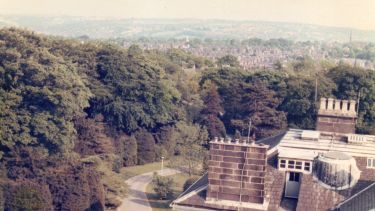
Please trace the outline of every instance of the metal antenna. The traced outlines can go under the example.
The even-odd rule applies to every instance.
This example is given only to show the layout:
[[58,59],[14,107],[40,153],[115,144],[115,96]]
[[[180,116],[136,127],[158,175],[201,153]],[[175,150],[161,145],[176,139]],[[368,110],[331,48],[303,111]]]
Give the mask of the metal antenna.
[[358,92],[357,106],[357,116],[359,113],[359,106],[361,94],[360,89]]
[[249,126],[248,131],[247,142],[250,143],[250,137],[251,127],[252,121],[251,123],[251,118],[249,118]]
[[316,76],[315,85],[315,94],[314,98],[315,104],[317,102],[318,92],[318,87],[317,89],[318,83],[318,79]]

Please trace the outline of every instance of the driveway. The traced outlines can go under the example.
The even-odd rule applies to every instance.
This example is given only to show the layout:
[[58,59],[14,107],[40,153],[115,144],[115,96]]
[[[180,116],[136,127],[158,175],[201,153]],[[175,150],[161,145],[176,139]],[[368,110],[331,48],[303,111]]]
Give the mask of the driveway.
[[[145,193],[147,185],[152,181],[153,173],[154,172],[148,172],[150,173],[146,173],[139,175],[135,176],[125,181],[128,184],[130,189],[128,194],[126,198],[122,199],[122,203],[120,207],[117,208],[117,211],[152,211],[152,208],[151,208],[146,195]],[[177,170],[166,168],[163,171],[159,170],[157,174],[165,176],[181,173]]]

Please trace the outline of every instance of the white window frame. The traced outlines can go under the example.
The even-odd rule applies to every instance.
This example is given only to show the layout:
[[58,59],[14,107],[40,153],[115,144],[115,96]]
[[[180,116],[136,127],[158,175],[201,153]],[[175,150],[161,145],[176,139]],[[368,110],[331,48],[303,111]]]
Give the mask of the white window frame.
[[375,158],[373,157],[369,157],[371,158],[367,158],[366,167],[371,169],[375,169]]
[[[289,159],[279,158],[278,161],[278,168],[279,170],[288,171],[298,172],[305,173],[311,173],[312,171],[312,161],[298,160],[293,159]],[[299,168],[297,168],[297,166],[301,167]],[[308,168],[308,170],[304,170],[307,168]],[[297,164],[298,162],[298,165]]]

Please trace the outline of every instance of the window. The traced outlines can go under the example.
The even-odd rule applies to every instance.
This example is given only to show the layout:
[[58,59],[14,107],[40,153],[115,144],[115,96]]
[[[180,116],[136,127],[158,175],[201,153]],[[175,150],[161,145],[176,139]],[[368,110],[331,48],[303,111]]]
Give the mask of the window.
[[[311,173],[312,169],[312,162],[310,161],[301,161],[295,160],[279,159],[279,161],[278,166],[280,170],[293,170],[298,172],[302,172]],[[375,164],[375,160],[374,163]],[[374,166],[375,169],[375,165]]]
[[304,162],[304,169],[305,171],[309,171],[310,173],[311,169],[311,163],[309,162]]
[[289,175],[289,181],[299,182],[300,176],[300,174],[296,172],[290,172]]
[[295,165],[295,161],[289,160],[288,163],[288,169],[294,169]]
[[375,158],[368,158],[367,161],[367,168],[375,168]]
[[285,168],[286,166],[286,160],[280,160],[280,168]]
[[302,170],[302,162],[300,161],[296,161],[296,164],[295,169]]

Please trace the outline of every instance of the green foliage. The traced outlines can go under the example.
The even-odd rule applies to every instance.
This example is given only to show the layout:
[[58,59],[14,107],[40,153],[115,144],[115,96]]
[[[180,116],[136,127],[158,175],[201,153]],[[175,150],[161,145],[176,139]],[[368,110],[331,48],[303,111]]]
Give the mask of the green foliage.
[[157,175],[157,173],[154,173],[153,179],[152,182],[154,189],[155,193],[158,195],[160,199],[167,199],[172,196],[173,192],[173,190],[172,188],[174,183],[173,178],[164,176]]
[[176,125],[177,139],[176,153],[177,157],[170,162],[170,165],[179,169],[189,174],[189,176],[200,173],[201,168],[202,170],[203,159],[206,153],[206,151],[203,145],[207,145],[208,141],[208,134],[206,129],[196,124],[192,125],[181,122]]
[[[40,182],[41,186],[9,187],[3,192],[4,206],[13,201],[24,210],[40,209],[40,195],[48,208],[53,204],[54,209],[87,210],[103,209],[104,199],[104,187],[110,192],[105,199],[107,205],[115,207],[119,202],[114,195],[124,193],[126,189],[117,174],[121,167],[148,163],[159,160],[161,156],[172,159],[171,164],[192,175],[201,173],[208,168],[207,157],[208,139],[217,136],[233,135],[237,138],[246,135],[249,120],[252,120],[252,132],[258,139],[272,135],[287,128],[285,126],[314,129],[317,109],[314,97],[335,97],[341,99],[356,99],[360,93],[359,115],[357,132],[375,134],[375,72],[341,65],[333,68],[334,64],[325,61],[318,63],[305,56],[287,64],[276,63],[277,71],[250,72],[241,70],[237,58],[228,55],[217,60],[218,68],[214,68],[213,62],[178,49],[171,49],[165,52],[155,50],[145,51],[137,46],[132,46],[127,49],[103,42],[89,41],[82,43],[77,41],[37,35],[32,32],[14,29],[0,29],[0,158],[4,165],[4,177],[12,181],[25,180],[26,184]],[[294,44],[286,40],[267,40],[250,39],[242,41],[244,45],[276,46],[283,50]],[[373,47],[354,44],[348,44],[348,54],[358,54],[361,59],[373,60]],[[169,181],[161,178],[160,197],[167,198]],[[240,45],[234,40],[225,40],[228,45]],[[319,84],[315,93],[315,81]],[[42,196],[39,192],[48,194]]]
[[15,145],[22,145],[43,146],[47,148],[50,153],[68,153],[73,147],[73,143],[75,131],[72,119],[83,114],[83,109],[88,106],[88,99],[92,95],[89,89],[84,85],[84,80],[78,73],[74,65],[60,57],[55,56],[49,52],[47,46],[50,41],[46,38],[37,36],[30,32],[23,31],[2,29],[0,32],[0,42],[4,43],[0,48],[0,89],[0,99],[2,111],[0,115],[0,140],[1,149],[11,150]]
[[45,209],[43,200],[40,195],[40,193],[36,190],[32,188],[28,187],[22,187],[18,189],[17,189],[12,200],[13,201],[8,204],[11,204],[10,210],[23,210],[28,211],[43,210]]
[[219,94],[215,85],[211,83],[211,86],[208,91],[204,98],[204,103],[205,105],[201,112],[202,115],[201,120],[202,124],[206,126],[209,134],[209,136],[211,139],[215,137],[225,137],[226,135],[225,127],[223,123],[219,118],[223,115],[224,111],[224,110],[221,105],[222,102]]
[[17,183],[7,180],[1,182],[1,188],[3,193],[2,196],[4,201],[1,204],[2,210],[13,210],[38,211],[47,210],[51,209],[52,205],[51,200],[51,196],[49,192],[46,192],[46,186],[41,185],[36,183],[23,180],[16,181]]
[[233,67],[237,68],[240,67],[240,64],[238,60],[235,56],[231,55],[227,55],[223,57],[218,59],[217,62],[218,66],[223,67]]
[[[223,100],[224,114],[222,118],[228,132],[234,134],[236,130],[240,131],[243,136],[246,130],[247,131],[250,117],[252,121],[252,130],[258,138],[266,137],[284,129],[286,125],[286,120],[285,113],[278,110],[281,100],[279,95],[283,93],[280,89],[282,86],[278,79],[280,76],[276,74],[253,74],[241,71],[241,70],[231,68],[223,69],[221,68],[217,70],[209,70],[203,75],[201,84],[204,86],[208,82],[217,84],[220,95]],[[274,90],[281,91],[276,93]]]
[[75,120],[74,125],[75,123],[75,128],[77,132],[77,136],[74,147],[74,151],[78,153],[83,156],[99,154],[114,153],[113,138],[109,137],[106,131],[103,121],[103,117],[99,115],[93,119],[89,118],[82,117]]
[[115,46],[108,46],[99,50],[97,54],[97,61],[96,70],[99,76],[98,80],[104,85],[103,90],[97,90],[91,104],[93,113],[102,113],[107,121],[116,127],[128,133],[132,133],[141,128],[151,129],[159,125],[169,124],[175,120],[180,118],[179,108],[175,105],[179,100],[179,96],[163,77],[164,73],[158,66],[145,55],[139,47],[135,46],[130,47],[128,52]]
[[375,122],[374,124],[375,116],[375,75],[374,71],[370,71],[358,68],[353,68],[346,66],[340,66],[330,70],[327,75],[336,83],[337,89],[332,93],[340,99],[351,99],[356,100],[360,94],[359,112],[357,126],[358,131],[362,133],[366,133],[375,134]]
[[317,96],[317,101],[322,97],[329,97],[335,88],[335,84],[328,78],[324,76],[311,77],[307,77],[302,75],[293,75],[285,80],[286,84],[285,93],[282,104],[280,105],[280,109],[287,113],[288,123],[290,127],[296,128],[315,129],[315,124],[317,109],[317,105],[315,102],[315,88],[317,82],[319,85],[317,88],[318,93]]
[[137,163],[138,158],[137,157],[137,141],[134,136],[132,136],[127,139],[125,139],[124,150],[124,164],[125,166],[129,166],[136,165]]
[[137,139],[137,144],[138,144],[137,148],[138,152],[137,151],[138,164],[142,165],[143,164],[149,163],[155,161],[155,142],[154,138],[151,133],[147,132],[147,131],[143,129],[139,131],[138,130],[135,134],[135,138]]

